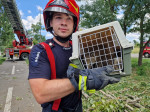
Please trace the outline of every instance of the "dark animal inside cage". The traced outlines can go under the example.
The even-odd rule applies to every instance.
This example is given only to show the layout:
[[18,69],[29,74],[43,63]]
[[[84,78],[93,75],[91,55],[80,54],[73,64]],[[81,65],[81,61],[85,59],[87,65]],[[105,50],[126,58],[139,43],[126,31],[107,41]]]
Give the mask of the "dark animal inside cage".
[[112,65],[113,66],[115,71],[119,71],[123,69],[122,52],[122,48],[121,48],[119,40],[117,39],[117,35],[116,35],[114,30],[113,27],[108,27],[110,28],[107,28],[92,32],[82,35],[79,36],[80,50],[80,58],[81,62],[85,69],[89,69],[106,66],[108,65]]

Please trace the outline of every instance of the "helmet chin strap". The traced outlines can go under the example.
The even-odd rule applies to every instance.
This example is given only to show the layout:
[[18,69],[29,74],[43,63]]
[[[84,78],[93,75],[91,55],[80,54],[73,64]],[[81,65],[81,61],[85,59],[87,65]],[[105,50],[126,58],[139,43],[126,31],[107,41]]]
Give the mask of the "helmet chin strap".
[[65,38],[59,37],[61,36],[57,36],[52,32],[54,31],[50,31],[51,33],[59,42],[64,43],[70,40],[71,40],[72,34],[68,36]]
[[60,36],[55,36],[55,37],[59,42],[64,43],[70,40],[71,36],[70,34],[69,36],[65,38],[61,38]]

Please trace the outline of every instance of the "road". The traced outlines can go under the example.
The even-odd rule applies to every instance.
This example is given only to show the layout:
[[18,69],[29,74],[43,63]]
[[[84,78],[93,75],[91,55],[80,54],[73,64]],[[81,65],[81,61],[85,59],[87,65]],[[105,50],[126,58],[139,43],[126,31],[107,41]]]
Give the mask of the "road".
[[134,58],[138,58],[139,54],[131,54],[131,57]]
[[[139,56],[139,54],[131,54],[131,57],[134,58],[138,58]],[[143,58],[145,58],[144,55]]]
[[41,112],[41,106],[37,103],[36,102],[31,92],[31,90],[28,81],[28,66],[25,61],[21,61],[17,60],[14,62],[10,60],[6,60],[1,66],[0,64],[0,112]]
[[[36,102],[31,92],[27,78],[28,78],[28,66],[25,61],[23,61],[15,60],[14,62],[10,60],[6,60],[1,66],[0,64],[0,112],[41,112],[41,106],[38,104]],[[131,54],[131,57],[137,58],[138,56],[138,54]]]

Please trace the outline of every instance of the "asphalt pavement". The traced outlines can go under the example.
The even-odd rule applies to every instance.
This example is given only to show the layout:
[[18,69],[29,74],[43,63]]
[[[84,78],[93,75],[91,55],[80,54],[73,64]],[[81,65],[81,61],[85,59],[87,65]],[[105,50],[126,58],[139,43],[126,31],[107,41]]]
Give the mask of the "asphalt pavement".
[[41,112],[41,107],[35,100],[32,94],[28,81],[28,66],[25,61],[21,61],[17,60],[13,62],[12,60],[7,60],[1,65],[0,66],[0,112]]
[[138,58],[139,54],[131,54],[131,57],[134,58]]
[[[16,60],[14,61],[10,60],[6,60],[1,66],[0,64],[0,112],[41,112],[41,107],[35,100],[32,94],[28,81],[28,66],[25,61]],[[131,54],[131,57],[136,58],[138,58],[138,54]]]

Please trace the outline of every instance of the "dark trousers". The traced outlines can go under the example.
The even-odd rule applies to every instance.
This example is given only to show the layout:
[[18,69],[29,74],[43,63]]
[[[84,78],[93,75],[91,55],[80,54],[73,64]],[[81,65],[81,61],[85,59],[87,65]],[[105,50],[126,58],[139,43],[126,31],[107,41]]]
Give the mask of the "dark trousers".
[[53,111],[52,109],[52,105],[50,104],[46,107],[42,109],[42,112],[82,112],[82,102],[80,102],[75,109],[63,108],[59,108],[59,110],[57,111]]

